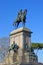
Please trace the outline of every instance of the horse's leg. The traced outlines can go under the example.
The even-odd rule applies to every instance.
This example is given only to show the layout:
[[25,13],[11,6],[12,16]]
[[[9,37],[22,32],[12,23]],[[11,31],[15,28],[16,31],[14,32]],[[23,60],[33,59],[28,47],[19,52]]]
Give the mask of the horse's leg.
[[17,26],[18,28],[19,23],[18,21]]
[[23,27],[25,27],[25,22],[23,20],[22,23]]
[[16,20],[13,24],[13,27],[14,25],[16,30],[17,26],[17,22]]
[[15,23],[15,28],[16,30],[17,23]]

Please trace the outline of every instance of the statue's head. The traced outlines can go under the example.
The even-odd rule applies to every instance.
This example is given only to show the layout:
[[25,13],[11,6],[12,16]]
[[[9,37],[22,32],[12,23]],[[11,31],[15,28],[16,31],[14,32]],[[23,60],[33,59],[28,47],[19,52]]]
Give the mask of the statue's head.
[[22,9],[19,10],[22,11]]
[[24,10],[27,12],[27,9]]
[[20,9],[19,12],[22,12],[22,9]]
[[24,12],[25,16],[27,13],[27,9],[25,9]]
[[20,9],[18,13],[18,16],[22,14],[22,9]]

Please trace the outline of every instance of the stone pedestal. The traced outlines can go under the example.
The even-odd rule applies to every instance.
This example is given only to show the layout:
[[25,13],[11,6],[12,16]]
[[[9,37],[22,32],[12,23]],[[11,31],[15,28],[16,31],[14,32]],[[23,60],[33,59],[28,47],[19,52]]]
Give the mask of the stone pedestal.
[[[23,27],[12,31],[10,34],[10,46],[15,42],[19,47],[17,58],[18,61],[20,62],[24,62],[23,59],[26,60],[26,62],[29,62],[29,54],[28,56],[24,55],[25,50],[26,46],[26,45],[30,47],[31,45],[31,33],[33,32],[29,31],[31,30]],[[28,61],[27,59],[28,57]],[[11,52],[11,54],[12,54],[12,53]],[[13,57],[14,59],[14,56]],[[25,56],[27,57],[24,57]],[[24,59],[24,58],[25,58],[26,59]],[[13,61],[14,61],[14,60],[13,59]]]
[[[2,65],[5,64],[5,65],[30,65],[31,64],[32,65],[33,63],[38,63],[37,55],[35,55],[34,51],[32,52],[32,51],[30,51],[30,47],[31,47],[31,34],[32,32],[29,29],[26,28],[23,28],[24,27],[17,29],[11,32],[10,34],[10,50],[7,56],[5,58]],[[15,45],[15,44],[18,46],[19,46],[19,49],[17,49],[17,47],[15,48],[15,46],[14,47],[11,47],[13,43]],[[28,48],[29,50],[27,51],[27,48],[29,46],[29,48]],[[14,51],[16,48],[17,52]],[[13,49],[12,49],[13,48]],[[15,48],[15,49],[14,48]]]
[[27,28],[22,28],[24,27],[17,29],[12,31],[10,34],[10,45],[13,44],[14,41],[22,50],[24,47],[24,45],[27,43],[30,47],[31,43],[31,34],[32,32]]
[[[14,44],[14,43],[17,44],[19,46],[18,53],[16,54],[16,58],[15,58],[15,53],[10,52],[12,57],[12,62],[18,62],[19,64],[20,65],[22,63],[24,64],[25,63],[25,64],[31,63],[31,62],[34,62],[34,59],[36,63],[37,59],[35,59],[37,57],[34,55],[35,57],[32,56],[33,55],[32,52],[31,52],[30,51],[28,52],[26,51],[26,47],[29,46],[29,49],[31,47],[31,34],[32,32],[30,31],[31,30],[23,27],[12,31],[10,34],[10,47],[12,44]],[[17,60],[15,61],[15,59]],[[31,56],[32,56],[32,57]]]

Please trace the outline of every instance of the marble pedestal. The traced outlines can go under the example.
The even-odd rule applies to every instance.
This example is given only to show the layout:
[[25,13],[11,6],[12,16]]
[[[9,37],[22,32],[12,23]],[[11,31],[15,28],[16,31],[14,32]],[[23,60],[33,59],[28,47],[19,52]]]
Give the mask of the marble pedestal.
[[[15,41],[15,45],[16,43],[19,47],[18,52],[16,57],[16,61],[14,60],[15,54],[16,53],[11,53],[13,61],[12,59],[12,63],[13,62],[26,63],[33,62],[32,58],[31,60],[30,57],[31,53],[30,52],[26,52],[26,46],[32,47],[31,46],[31,35],[32,31],[31,33],[30,29],[22,27],[22,28],[17,29],[12,31],[10,34],[10,47]],[[35,58],[36,58],[36,57],[35,56]]]

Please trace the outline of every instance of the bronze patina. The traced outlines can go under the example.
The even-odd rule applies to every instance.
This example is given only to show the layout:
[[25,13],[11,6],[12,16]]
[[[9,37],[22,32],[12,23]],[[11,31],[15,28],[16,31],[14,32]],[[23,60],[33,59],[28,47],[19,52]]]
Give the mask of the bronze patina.
[[24,28],[26,20],[27,9],[24,10],[24,12],[22,12],[22,8],[18,13],[17,17],[13,23],[13,24],[17,29],[18,27],[20,22],[22,22]]

